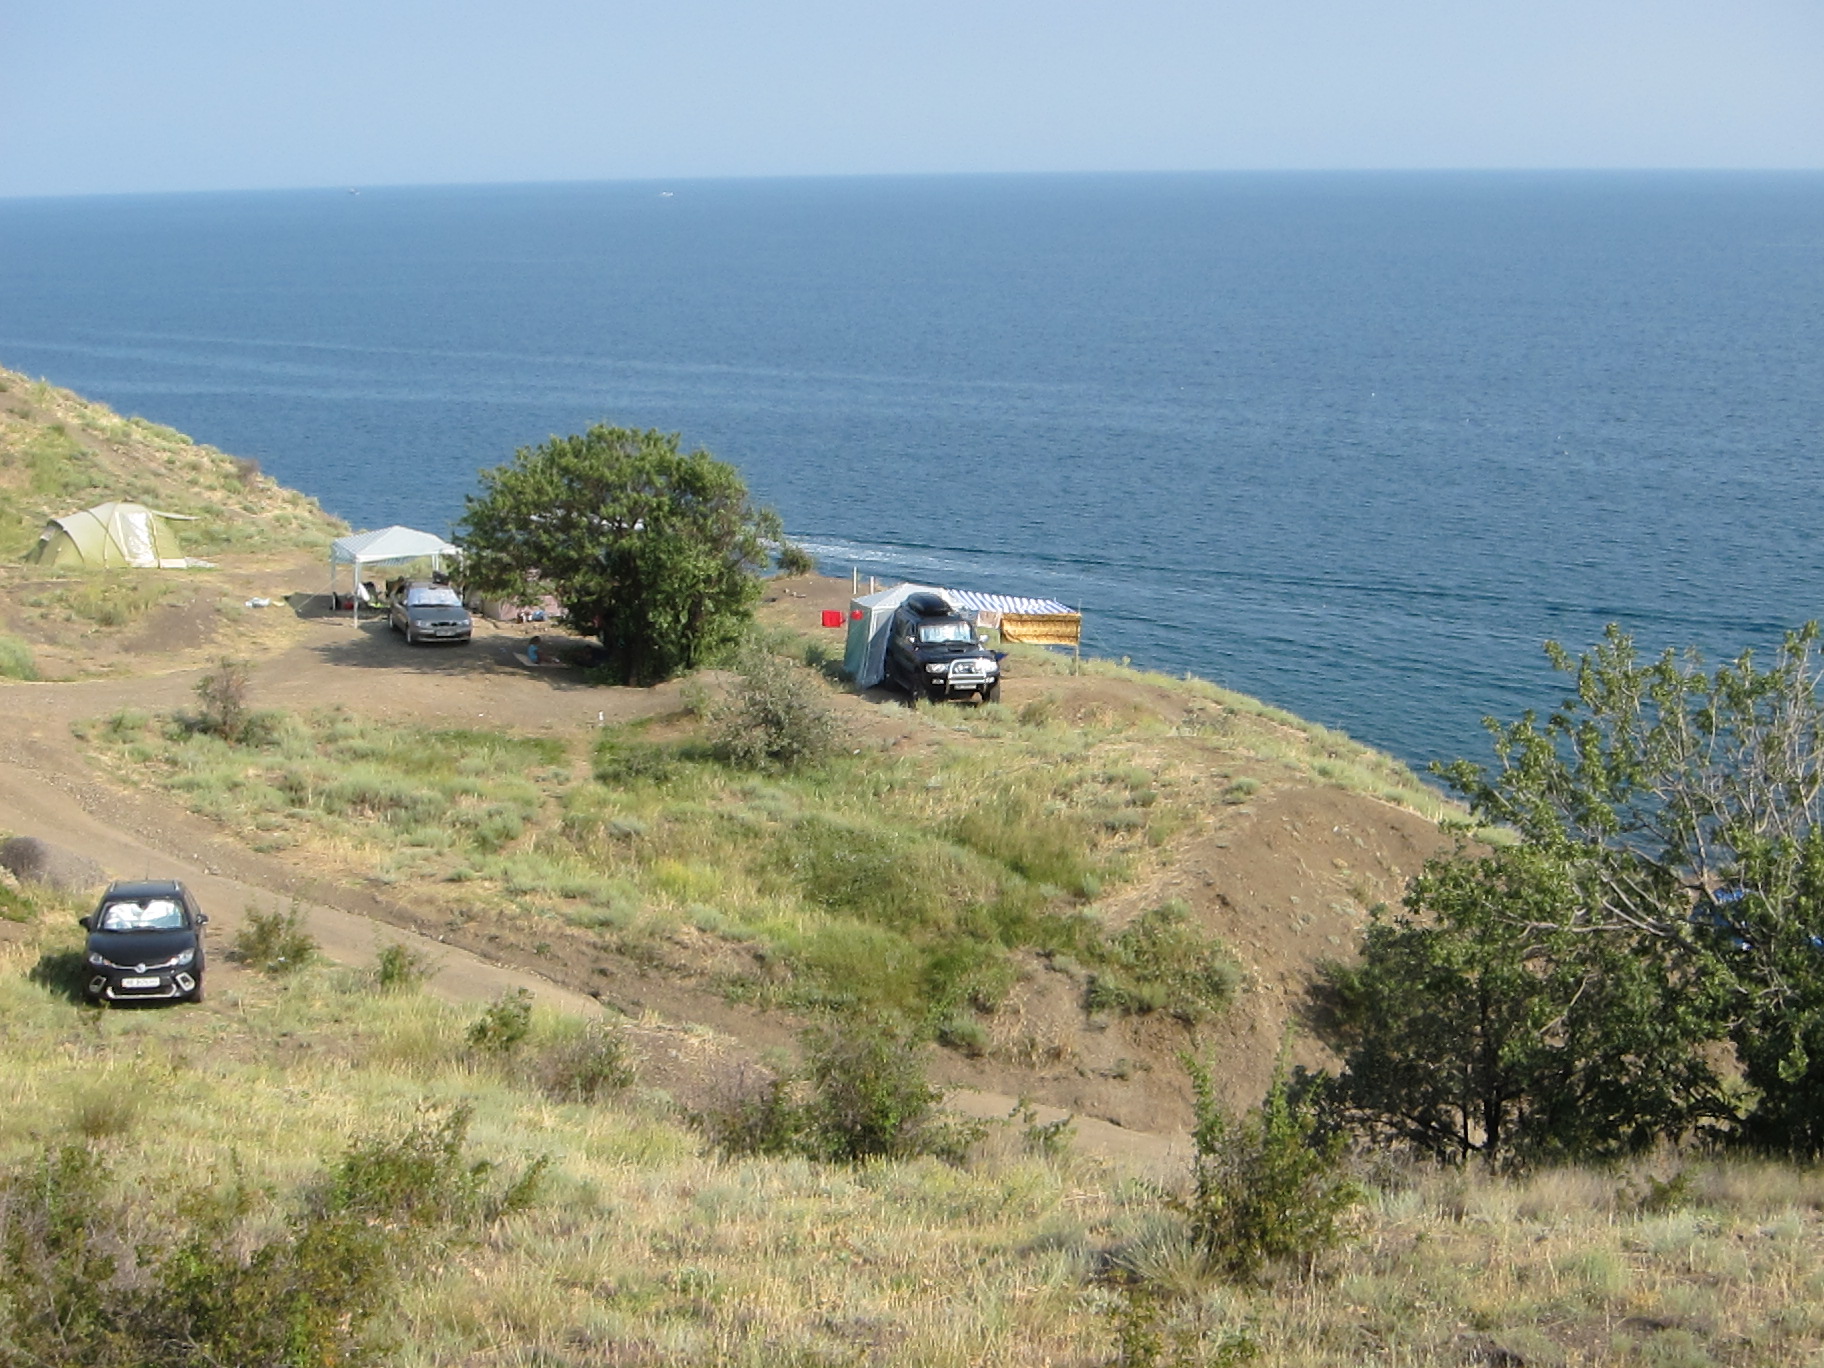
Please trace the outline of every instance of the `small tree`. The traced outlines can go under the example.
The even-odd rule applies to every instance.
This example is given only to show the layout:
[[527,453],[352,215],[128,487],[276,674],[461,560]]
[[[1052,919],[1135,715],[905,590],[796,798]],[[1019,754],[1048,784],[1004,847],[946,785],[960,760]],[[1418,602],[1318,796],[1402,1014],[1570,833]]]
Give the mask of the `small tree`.
[[200,728],[231,743],[239,742],[246,735],[249,717],[247,701],[251,672],[247,662],[223,658],[216,670],[200,679],[194,688],[201,708]]
[[777,515],[752,505],[738,472],[701,450],[682,452],[677,434],[597,426],[578,436],[554,438],[538,447],[520,449],[512,464],[481,472],[482,493],[468,498],[460,533],[466,552],[465,573],[473,587],[494,593],[557,596],[571,622],[601,639],[610,673],[626,683],[649,684],[701,665],[740,638],[760,594],[758,574],[768,563],[767,545],[781,532]]
[[1320,1136],[1310,1102],[1293,1096],[1282,1066],[1262,1103],[1236,1123],[1227,1116],[1216,1099],[1210,1072],[1194,1059],[1187,1059],[1195,1097],[1193,1189],[1189,1209],[1192,1237],[1219,1270],[1238,1281],[1254,1278],[1274,1262],[1308,1265],[1342,1240],[1342,1219],[1360,1199],[1360,1189],[1342,1168],[1344,1139],[1339,1135]]
[[1365,938],[1361,964],[1331,971],[1336,1000],[1332,1041],[1346,1057],[1334,1105],[1373,1138],[1401,1140],[1435,1157],[1458,1161],[1475,1155],[1493,1165],[1528,1160],[1605,1158],[1637,1151],[1733,1114],[1702,1047],[1721,1030],[1721,1003],[1715,983],[1684,960],[1678,943],[1638,933],[1591,933],[1582,925],[1585,902],[1571,870],[1551,856],[1521,847],[1433,860],[1409,888],[1403,913],[1377,911]]

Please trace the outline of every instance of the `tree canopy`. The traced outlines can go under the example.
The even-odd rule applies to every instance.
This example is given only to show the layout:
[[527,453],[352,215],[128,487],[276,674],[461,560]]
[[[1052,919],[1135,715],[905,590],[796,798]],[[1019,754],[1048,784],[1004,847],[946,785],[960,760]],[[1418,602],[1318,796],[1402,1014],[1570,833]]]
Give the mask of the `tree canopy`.
[[571,622],[601,641],[610,675],[626,683],[648,684],[700,666],[741,636],[760,593],[758,577],[781,530],[777,515],[753,505],[737,470],[700,449],[684,452],[678,435],[597,425],[587,431],[518,450],[512,463],[480,472],[481,494],[469,496],[459,529],[469,583],[484,592],[557,598]]
[[[1818,695],[1817,628],[1790,633],[1765,667],[1749,653],[1709,671],[1694,652],[1642,660],[1618,627],[1580,658],[1548,642],[1553,665],[1576,680],[1575,692],[1543,720],[1529,712],[1513,724],[1490,720],[1496,763],[1438,766],[1497,845],[1435,861],[1408,891],[1405,915],[1378,915],[1359,967],[1339,971],[1339,1038],[1347,1063],[1339,1091],[1359,1121],[1441,1153],[1592,1158],[1719,1126],[1764,1147],[1813,1156],[1824,1151],[1824,715]],[[1711,1068],[1724,1042],[1732,1048],[1741,1086],[1731,1086]]]

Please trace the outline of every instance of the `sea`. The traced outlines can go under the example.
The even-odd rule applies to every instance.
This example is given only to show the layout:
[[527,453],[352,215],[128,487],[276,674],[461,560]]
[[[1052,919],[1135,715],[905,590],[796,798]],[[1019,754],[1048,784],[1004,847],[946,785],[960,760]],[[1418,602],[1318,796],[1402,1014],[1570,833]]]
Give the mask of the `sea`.
[[829,574],[1058,598],[1084,611],[1086,651],[1242,690],[1415,762],[1490,755],[1481,719],[1551,709],[1566,693],[1541,643],[1585,649],[1614,621],[1648,650],[1695,647],[1712,659],[1766,648],[1824,609],[1824,174],[1644,172],[1048,175],[684,181],[0,200],[0,362],[252,459],[361,529],[400,523],[448,533],[485,469],[544,439],[602,422],[667,430],[731,463]]

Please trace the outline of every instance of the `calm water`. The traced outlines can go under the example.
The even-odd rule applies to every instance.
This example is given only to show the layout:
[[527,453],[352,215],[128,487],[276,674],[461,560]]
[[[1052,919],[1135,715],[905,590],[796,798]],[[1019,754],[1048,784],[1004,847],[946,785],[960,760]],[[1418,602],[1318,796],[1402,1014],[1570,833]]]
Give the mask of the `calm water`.
[[439,189],[0,202],[0,361],[249,456],[361,528],[398,521],[447,531],[481,468],[527,444],[601,420],[677,431],[734,463],[828,568],[1055,597],[1085,605],[1092,649],[1242,688],[1416,760],[1486,752],[1477,719],[1557,699],[1538,647],[1548,635],[1581,647],[1618,619],[1645,641],[1734,652],[1824,611],[1824,175],[1499,175],[930,178]]

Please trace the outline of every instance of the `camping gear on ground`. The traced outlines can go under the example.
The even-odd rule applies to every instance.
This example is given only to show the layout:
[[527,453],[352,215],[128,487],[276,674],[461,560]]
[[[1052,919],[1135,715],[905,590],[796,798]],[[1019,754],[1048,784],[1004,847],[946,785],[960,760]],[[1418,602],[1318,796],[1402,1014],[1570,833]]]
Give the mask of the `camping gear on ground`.
[[193,561],[183,555],[172,521],[197,521],[193,516],[156,511],[138,503],[108,502],[71,514],[50,519],[25,561],[42,565],[82,569],[207,567],[209,562]]
[[[433,574],[441,572],[444,557],[460,557],[460,549],[439,536],[398,525],[355,534],[335,540],[330,548],[330,598],[336,608],[347,607],[358,620],[362,597],[360,591],[364,566],[380,563],[429,560]],[[346,598],[337,594],[338,568],[341,564],[351,566],[351,588]]]

